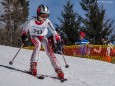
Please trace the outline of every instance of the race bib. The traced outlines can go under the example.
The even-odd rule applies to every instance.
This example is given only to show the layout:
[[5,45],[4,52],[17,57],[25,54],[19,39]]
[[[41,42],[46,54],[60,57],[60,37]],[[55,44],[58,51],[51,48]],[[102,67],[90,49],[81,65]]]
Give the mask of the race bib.
[[39,30],[33,29],[32,33],[33,31],[33,34],[42,34],[43,32],[43,30]]
[[38,36],[44,33],[45,28],[41,28],[35,27],[34,26],[28,31],[30,31],[30,35],[34,35]]

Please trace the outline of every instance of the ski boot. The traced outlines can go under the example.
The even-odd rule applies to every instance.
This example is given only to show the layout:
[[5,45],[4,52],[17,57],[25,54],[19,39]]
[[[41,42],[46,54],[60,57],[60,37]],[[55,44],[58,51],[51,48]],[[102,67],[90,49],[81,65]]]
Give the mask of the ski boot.
[[64,74],[62,70],[61,69],[57,69],[59,70],[56,70],[57,75],[60,80],[64,80]]
[[32,75],[37,76],[37,71],[36,66],[37,68],[37,62],[31,62],[30,65],[30,71]]

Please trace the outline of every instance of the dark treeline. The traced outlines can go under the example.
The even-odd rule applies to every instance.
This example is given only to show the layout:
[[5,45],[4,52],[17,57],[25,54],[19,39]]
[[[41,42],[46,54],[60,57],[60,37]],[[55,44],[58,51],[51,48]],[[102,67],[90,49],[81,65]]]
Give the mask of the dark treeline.
[[2,0],[4,1],[0,2],[2,4],[3,10],[4,11],[0,16],[0,21],[2,25],[0,25],[1,26],[2,26],[0,29],[0,44],[5,45],[12,46],[16,46],[16,47],[20,46],[21,43],[20,34],[21,33],[19,27],[20,29],[20,25],[22,24],[27,20],[28,16],[28,10],[29,2],[26,0]]

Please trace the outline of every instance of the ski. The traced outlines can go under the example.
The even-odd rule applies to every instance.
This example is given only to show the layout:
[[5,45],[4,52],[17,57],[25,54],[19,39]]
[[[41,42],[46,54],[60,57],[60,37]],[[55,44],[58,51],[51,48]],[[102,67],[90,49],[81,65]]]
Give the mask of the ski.
[[48,77],[54,79],[61,80],[59,81],[63,82],[68,80],[66,78],[62,79],[57,78],[59,77],[53,76],[45,75],[41,75],[39,74],[38,78],[45,77],[43,78]]
[[41,74],[37,75],[37,78],[40,79],[44,79],[46,77],[54,79],[59,80],[62,82],[64,82],[68,80],[66,79],[59,79],[59,78],[55,76],[43,75],[39,75]]
[[[55,76],[46,75],[40,74],[36,74],[38,75],[33,77],[37,77],[35,78],[40,79],[42,80],[46,78],[44,77],[46,77],[59,80],[62,82],[63,82],[67,81],[66,77],[65,79],[59,79],[59,78]],[[25,71],[23,72],[33,76],[30,71]]]
[[68,80],[65,78],[60,80],[62,82],[64,82]]
[[24,71],[24,73],[26,73],[35,77],[39,79],[44,79],[45,78],[44,75],[38,75],[36,76],[32,75],[30,71]]
[[[58,77],[54,76],[41,74],[36,74],[38,75],[33,77],[36,77],[37,79],[41,79],[41,80],[45,78],[46,77],[48,77],[54,79],[60,80],[62,82],[67,81],[66,77],[65,79],[59,79]],[[8,68],[8,69],[20,72],[31,75],[32,76],[33,76],[30,71],[17,69],[9,66],[1,65],[0,66],[3,67]]]
[[36,77],[39,79],[43,79],[46,78],[42,75]]

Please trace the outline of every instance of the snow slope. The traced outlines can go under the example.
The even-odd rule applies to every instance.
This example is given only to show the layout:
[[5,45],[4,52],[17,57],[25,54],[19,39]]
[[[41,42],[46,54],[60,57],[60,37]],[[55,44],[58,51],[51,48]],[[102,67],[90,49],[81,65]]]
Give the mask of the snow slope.
[[[110,63],[93,60],[82,58],[74,58],[69,56],[65,56],[66,60],[70,67],[69,68],[65,68],[65,65],[63,59],[61,55],[56,55],[61,64],[63,70],[65,74],[65,77],[69,80],[63,83],[62,83],[58,80],[46,77],[44,80],[40,80],[32,76],[17,70],[29,70],[30,58],[32,51],[33,50],[30,50],[22,49],[19,53],[15,60],[13,65],[9,65],[9,60],[10,62],[18,50],[18,48],[15,48],[7,46],[0,46],[0,86],[115,86],[115,64],[110,64]],[[40,54],[38,64],[38,73],[47,75],[56,76],[56,74],[53,69],[49,60],[49,59],[43,51],[41,51]]]

